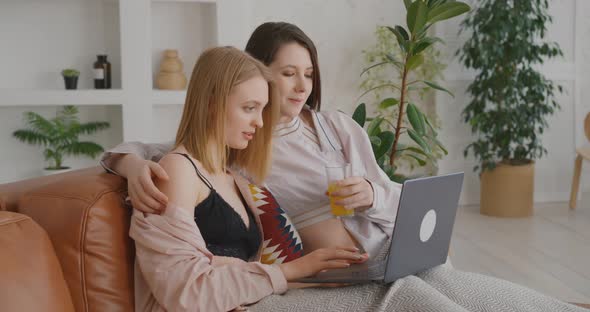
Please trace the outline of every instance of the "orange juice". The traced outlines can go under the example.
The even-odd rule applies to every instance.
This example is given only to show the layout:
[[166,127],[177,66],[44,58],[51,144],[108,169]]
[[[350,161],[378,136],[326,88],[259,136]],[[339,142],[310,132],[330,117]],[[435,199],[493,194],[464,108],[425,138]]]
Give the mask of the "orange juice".
[[334,216],[354,216],[354,209],[347,209],[343,207],[345,206],[335,204],[335,202],[345,197],[336,196],[332,196],[331,193],[339,189],[339,187],[334,183],[330,183],[328,186],[328,193],[330,201],[331,211]]

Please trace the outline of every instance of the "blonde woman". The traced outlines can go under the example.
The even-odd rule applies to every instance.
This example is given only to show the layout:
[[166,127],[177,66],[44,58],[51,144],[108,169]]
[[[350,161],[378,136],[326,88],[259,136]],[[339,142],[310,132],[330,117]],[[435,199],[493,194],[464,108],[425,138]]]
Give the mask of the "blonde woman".
[[346,267],[365,258],[352,248],[337,248],[321,249],[288,263],[276,265],[267,265],[254,261],[259,259],[261,247],[260,221],[252,211],[253,203],[248,191],[248,181],[234,170],[243,171],[258,182],[266,176],[270,161],[272,129],[278,115],[278,102],[271,100],[270,73],[263,64],[235,48],[221,47],[211,49],[203,53],[195,66],[188,89],[186,102],[173,149],[160,160],[159,164],[168,174],[168,179],[156,179],[156,185],[168,198],[166,213],[159,215],[134,210],[129,232],[136,245],[136,311],[228,311],[245,304],[251,304],[266,296],[286,292],[288,281],[315,274],[321,270]]

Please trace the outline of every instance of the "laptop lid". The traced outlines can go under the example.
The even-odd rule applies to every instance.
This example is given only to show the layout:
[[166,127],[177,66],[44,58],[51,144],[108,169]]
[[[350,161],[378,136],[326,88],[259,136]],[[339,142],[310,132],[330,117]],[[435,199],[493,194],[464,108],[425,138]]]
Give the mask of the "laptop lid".
[[459,199],[462,187],[464,172],[444,175],[406,180],[403,185],[389,252],[385,274],[384,282],[388,283],[405,276],[414,274],[446,262]]

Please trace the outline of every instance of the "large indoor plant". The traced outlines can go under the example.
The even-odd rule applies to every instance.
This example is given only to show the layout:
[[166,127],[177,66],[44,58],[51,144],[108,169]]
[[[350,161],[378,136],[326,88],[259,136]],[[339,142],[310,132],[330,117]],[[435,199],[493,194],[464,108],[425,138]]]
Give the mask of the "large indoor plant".
[[[394,129],[393,125],[398,118],[398,111],[396,106],[389,106],[390,98],[400,98],[399,90],[390,85],[401,85],[402,76],[400,72],[385,66],[379,66],[363,72],[360,88],[363,92],[368,92],[364,97],[363,101],[369,111],[373,111],[375,116],[371,117],[369,121],[375,118],[384,118],[379,128],[389,132]],[[403,153],[396,159],[397,174],[399,175],[403,172],[405,176],[435,175],[438,169],[437,161],[447,154],[446,148],[431,140],[425,140],[426,144],[430,147],[432,154],[427,157],[419,153],[411,152]],[[366,65],[369,66],[373,64],[388,61],[388,54],[397,59],[403,59],[403,51],[393,33],[385,27],[378,26],[375,31],[376,43],[363,50]],[[432,45],[424,50],[424,61],[411,72],[409,79],[433,81],[445,79],[442,73],[446,66],[441,61],[440,45]],[[430,88],[413,88],[409,87],[406,96],[415,100],[411,101],[422,111],[434,129],[433,134],[436,138],[436,131],[440,131],[440,124],[434,105],[434,91]],[[402,137],[401,144],[415,149],[419,147],[416,143],[407,138]]]
[[461,23],[461,30],[470,32],[471,36],[459,51],[460,59],[465,66],[476,71],[476,76],[467,89],[472,98],[463,111],[463,118],[470,126],[476,138],[464,151],[466,157],[472,152],[479,164],[473,170],[481,172],[481,213],[488,215],[512,217],[532,215],[534,183],[534,161],[547,153],[541,142],[541,135],[548,126],[547,119],[559,107],[554,92],[556,88],[561,92],[562,88],[546,78],[537,68],[547,59],[563,55],[557,43],[544,42],[548,23],[552,21],[548,11],[548,0],[513,1],[509,0],[481,0],[477,8]]
[[23,142],[44,147],[43,153],[45,160],[49,163],[44,172],[44,175],[65,171],[70,168],[63,165],[63,157],[69,155],[83,155],[91,157],[95,157],[104,151],[103,147],[96,143],[88,141],[80,141],[79,136],[83,134],[91,134],[107,128],[111,125],[107,122],[96,122],[80,123],[78,119],[78,109],[74,106],[66,106],[57,112],[56,117],[48,119],[35,112],[26,112],[24,115],[28,128],[14,131],[13,136]]
[[[378,164],[392,180],[400,182],[404,180],[406,176],[398,172],[398,160],[405,156],[410,157],[421,163],[425,163],[426,158],[435,159],[435,154],[431,146],[446,152],[442,144],[438,141],[436,131],[428,117],[414,104],[415,98],[410,97],[410,91],[428,88],[450,92],[431,81],[417,78],[413,78],[412,74],[424,63],[424,51],[441,39],[428,35],[428,30],[436,23],[463,14],[471,8],[463,2],[451,0],[403,0],[406,8],[406,27],[398,25],[394,27],[386,27],[395,37],[400,49],[399,56],[393,51],[384,54],[385,59],[366,68],[360,75],[382,67],[388,67],[399,74],[399,83],[389,82],[375,86],[365,91],[363,95],[385,88],[398,90],[398,96],[383,99],[379,105],[382,110],[389,110],[390,116],[395,116],[394,120],[388,120],[385,115],[379,115],[373,118],[367,118],[365,104],[360,104],[354,112],[353,117],[361,126],[365,126],[365,121],[370,120],[367,130]],[[415,146],[404,145],[401,141],[403,134],[416,144]],[[382,129],[382,124],[386,124],[386,129]]]

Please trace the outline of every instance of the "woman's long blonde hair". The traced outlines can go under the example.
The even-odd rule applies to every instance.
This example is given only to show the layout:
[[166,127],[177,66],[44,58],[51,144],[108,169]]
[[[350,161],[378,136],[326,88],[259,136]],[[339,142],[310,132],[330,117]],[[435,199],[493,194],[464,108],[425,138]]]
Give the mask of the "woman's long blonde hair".
[[[177,133],[175,146],[183,145],[191,156],[200,161],[204,168],[211,173],[224,172],[228,167],[243,170],[257,182],[261,182],[266,176],[270,167],[272,147],[272,133],[279,116],[279,104],[276,98],[269,69],[259,61],[244,52],[232,47],[216,47],[204,51],[199,58],[193,70],[188,89],[183,112]],[[263,110],[263,127],[257,131],[254,137],[249,143],[246,149],[231,149],[226,145],[225,135],[227,100],[230,93],[235,86],[256,76],[262,76],[269,84],[269,102]],[[217,163],[215,159],[222,160]]]

